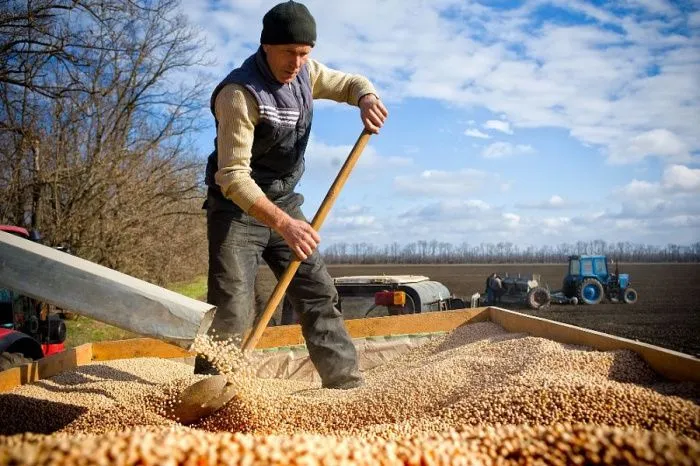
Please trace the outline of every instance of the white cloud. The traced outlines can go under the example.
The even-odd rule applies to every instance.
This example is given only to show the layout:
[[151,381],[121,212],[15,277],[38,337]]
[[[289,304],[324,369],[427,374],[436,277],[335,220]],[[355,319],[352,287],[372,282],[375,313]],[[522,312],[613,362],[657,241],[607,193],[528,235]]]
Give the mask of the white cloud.
[[662,225],[674,228],[700,228],[700,215],[678,215],[671,217],[665,218],[660,221]]
[[374,216],[334,216],[331,221],[331,223],[337,226],[346,227],[360,227],[369,226],[374,224],[376,219]]
[[462,196],[468,192],[472,192],[477,190],[486,183],[494,179],[494,176],[480,170],[468,169],[453,172],[438,170],[426,170],[416,175],[402,175],[395,178],[393,185],[395,190],[401,194],[414,195],[425,195],[438,197],[443,196]]
[[634,201],[647,202],[651,200],[663,198],[665,196],[683,196],[694,193],[700,192],[700,169],[696,169],[690,168],[684,165],[670,165],[665,168],[662,176],[659,182],[642,181],[634,179],[626,185],[613,190],[613,197],[619,197],[625,201]]
[[488,138],[492,137],[476,128],[470,128],[464,131],[465,136],[466,135],[472,137],[486,139],[490,139]]
[[347,216],[352,216],[366,214],[369,212],[369,207],[365,205],[360,205],[354,204],[356,205],[341,206],[334,209],[335,213],[340,217]]
[[551,217],[543,219],[543,223],[546,227],[555,229],[556,228],[560,228],[567,225],[571,224],[571,219],[567,217]]
[[653,183],[646,181],[642,181],[634,179],[626,185],[620,188],[616,188],[613,192],[616,196],[620,196],[624,199],[647,199],[658,195],[660,191],[660,187],[658,183]]
[[487,203],[478,199],[472,199],[462,200],[451,199],[428,204],[420,208],[413,209],[400,215],[405,218],[410,218],[419,217],[427,221],[438,218],[443,218],[451,215],[459,218],[469,216],[479,215],[494,209]]
[[571,218],[567,217],[549,217],[542,219],[541,225],[542,234],[550,236],[562,236],[572,229],[572,222]]
[[553,195],[549,200],[547,204],[553,207],[561,207],[565,205],[566,203],[563,198],[557,195]]
[[541,202],[529,203],[516,203],[515,206],[522,209],[530,209],[553,210],[559,210],[567,208],[570,208],[573,204],[564,200],[561,196],[557,195],[553,195],[547,200]]
[[496,130],[507,134],[512,135],[513,131],[510,126],[510,124],[508,121],[498,120],[489,120],[484,123],[484,128]]
[[491,206],[487,203],[481,200],[466,200],[468,201],[464,201],[464,205],[469,209],[467,210],[476,210],[485,211],[491,209]]
[[664,0],[627,0],[627,4],[633,6],[637,6],[646,10],[652,13],[674,15],[677,11],[675,6]]
[[700,11],[696,11],[691,13],[688,15],[688,25],[692,27],[700,27]]
[[504,213],[502,216],[505,221],[506,226],[509,228],[516,228],[520,225],[521,219],[522,218],[518,215],[513,213]]
[[667,189],[691,192],[700,192],[700,169],[692,169],[686,166],[680,165],[673,165],[666,168],[663,175],[662,182],[663,187]]
[[627,141],[622,148],[615,144],[611,152],[609,161],[612,163],[627,163],[636,162],[650,156],[655,156],[671,160],[686,161],[690,159],[689,149],[686,143],[680,139],[677,135],[672,132],[665,129],[654,129],[634,136]]
[[[619,225],[627,225],[634,221],[648,223],[647,227],[653,229],[665,224],[665,219],[693,217],[700,215],[700,203],[696,201],[697,194],[700,190],[700,169],[692,169],[682,165],[672,165],[666,167],[660,181],[656,182],[634,180],[626,185],[613,190],[610,199],[619,203],[619,209],[611,206],[603,216],[608,219],[629,221]],[[683,222],[678,222],[680,226],[688,224]]]
[[534,148],[529,145],[517,144],[513,144],[506,142],[495,142],[484,148],[481,154],[484,158],[494,159],[520,155],[532,154],[535,153]]
[[[352,145],[329,145],[319,140],[312,133],[305,155],[309,165],[313,165],[314,170],[322,170],[336,172],[347,159],[353,147]],[[368,144],[363,151],[357,163],[357,171],[373,172],[379,169],[388,169],[400,167],[409,167],[414,163],[410,157],[400,156],[393,156],[379,155],[373,145]]]
[[467,239],[472,241],[477,237],[487,238],[487,242],[507,241],[513,238],[509,235],[517,234],[520,227],[521,219],[519,215],[506,212],[483,201],[475,199],[462,201],[456,200],[431,203],[409,209],[402,213],[398,217],[387,222],[387,228],[394,232],[403,231],[407,242],[422,239],[436,237],[436,230],[440,231],[442,240],[455,244],[459,244]]
[[[636,212],[627,206],[623,210],[593,211],[583,211],[576,209],[553,216],[517,214],[506,207],[492,205],[479,199],[453,200],[423,204],[415,202],[410,208],[392,215],[375,216],[374,223],[362,225],[358,222],[344,221],[342,225],[333,224],[323,231],[325,240],[337,241],[358,242],[358,238],[371,238],[375,245],[387,244],[397,241],[403,245],[413,241],[433,238],[457,245],[467,241],[471,244],[506,242],[517,244],[547,244],[570,243],[576,240],[592,240],[646,242],[663,245],[672,242],[686,244],[700,240],[697,232],[700,225],[700,207],[677,206],[669,210],[675,203],[638,203]],[[674,235],[670,237],[666,231],[673,228]],[[646,205],[652,210],[639,210]]]

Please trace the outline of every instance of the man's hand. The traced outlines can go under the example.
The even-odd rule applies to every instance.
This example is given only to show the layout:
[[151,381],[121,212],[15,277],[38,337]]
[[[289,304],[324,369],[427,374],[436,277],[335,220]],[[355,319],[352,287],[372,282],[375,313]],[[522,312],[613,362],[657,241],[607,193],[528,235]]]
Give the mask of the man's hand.
[[388,115],[388,111],[380,100],[373,94],[365,94],[360,100],[358,104],[361,110],[361,118],[365,128],[370,132],[376,134],[382,126]]
[[293,253],[302,261],[312,254],[320,242],[320,235],[314,230],[310,224],[302,220],[298,220],[288,216],[287,219],[282,223],[278,229],[279,232],[289,246]]
[[320,242],[320,237],[310,224],[305,221],[295,219],[286,213],[264,196],[260,196],[250,208],[248,213],[261,222],[278,232],[283,238],[290,248],[293,253],[301,260],[307,259],[317,247]]

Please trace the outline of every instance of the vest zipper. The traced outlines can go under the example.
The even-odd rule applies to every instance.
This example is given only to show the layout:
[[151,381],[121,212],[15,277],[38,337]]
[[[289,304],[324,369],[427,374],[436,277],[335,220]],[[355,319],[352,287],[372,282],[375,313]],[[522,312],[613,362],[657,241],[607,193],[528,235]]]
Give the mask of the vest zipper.
[[299,111],[299,116],[297,122],[295,126],[295,147],[299,140],[300,127],[302,119],[304,112],[304,106],[303,108],[304,103],[297,92],[297,89],[291,84],[293,83],[288,83],[291,91],[296,100]]

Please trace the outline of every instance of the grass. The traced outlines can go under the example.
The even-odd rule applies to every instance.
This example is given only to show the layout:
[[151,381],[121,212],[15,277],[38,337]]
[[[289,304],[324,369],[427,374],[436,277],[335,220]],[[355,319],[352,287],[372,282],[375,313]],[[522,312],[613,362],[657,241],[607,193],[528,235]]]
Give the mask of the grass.
[[[67,335],[65,343],[66,347],[74,347],[86,343],[99,341],[128,339],[140,336],[133,333],[92,319],[84,316],[80,316],[76,315],[75,318],[66,319]],[[206,276],[200,276],[191,282],[174,284],[167,288],[180,294],[196,299],[204,299],[206,292],[207,280]]]
[[74,318],[66,319],[65,322],[67,329],[67,333],[65,343],[65,347],[73,347],[81,345],[85,343],[109,340],[120,340],[138,337],[138,335],[128,331],[82,316],[77,316]]
[[203,275],[190,282],[180,283],[174,284],[168,288],[171,290],[194,299],[204,300],[206,296],[207,286],[207,276]]

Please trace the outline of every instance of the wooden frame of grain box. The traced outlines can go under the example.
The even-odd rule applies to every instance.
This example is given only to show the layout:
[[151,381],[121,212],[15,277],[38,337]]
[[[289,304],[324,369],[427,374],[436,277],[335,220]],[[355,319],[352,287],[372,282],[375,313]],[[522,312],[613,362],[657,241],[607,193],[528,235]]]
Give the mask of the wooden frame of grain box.
[[[345,323],[353,339],[369,339],[380,337],[407,335],[424,335],[450,331],[456,328],[473,323],[490,321],[499,325],[509,332],[522,333],[555,341],[561,343],[585,346],[602,351],[628,349],[640,355],[656,372],[672,381],[700,382],[700,359],[688,355],[652,345],[494,307],[350,320]],[[178,347],[151,338],[139,338],[127,340],[88,343],[22,366],[0,372],[0,392],[7,392],[18,386],[43,379],[91,362],[146,357],[156,357],[180,360],[191,363],[194,355]],[[255,351],[262,352],[275,348],[296,347],[303,344],[300,327],[296,325],[267,327]]]

